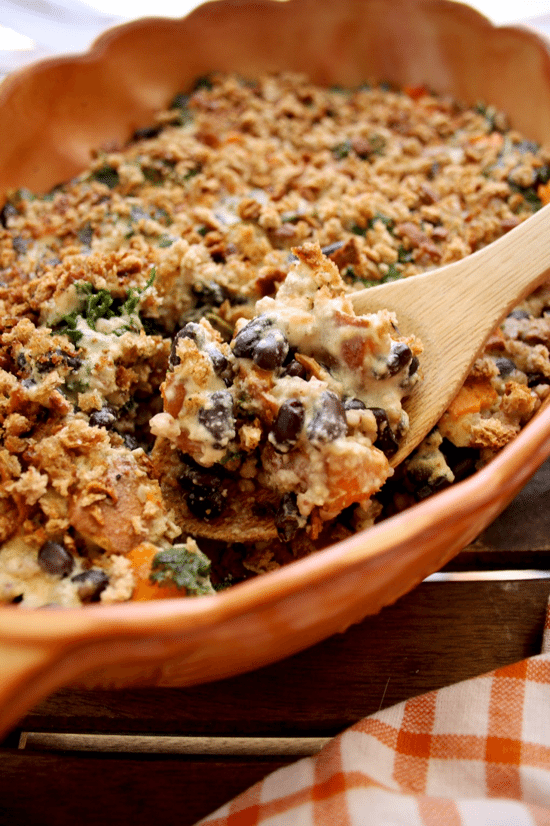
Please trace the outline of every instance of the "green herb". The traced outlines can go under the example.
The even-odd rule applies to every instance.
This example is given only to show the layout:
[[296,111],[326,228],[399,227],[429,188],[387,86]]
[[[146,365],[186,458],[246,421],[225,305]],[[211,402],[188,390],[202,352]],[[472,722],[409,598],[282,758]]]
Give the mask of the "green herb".
[[238,451],[234,452],[230,452],[226,453],[224,457],[220,460],[220,465],[226,465],[234,461],[240,460],[244,458],[246,454],[242,451]]
[[366,234],[367,229],[366,227],[362,227],[357,224],[353,224],[350,228],[350,230],[353,234],[361,236],[365,236]]
[[10,196],[9,201],[14,204],[16,204],[22,201],[32,201],[36,199],[35,194],[29,190],[25,188],[19,188]]
[[189,95],[181,93],[176,95],[169,107],[170,110],[175,110],[177,113],[177,121],[181,127],[193,122],[193,116],[188,107],[189,101]]
[[142,289],[136,288],[129,288],[125,302],[122,305],[120,315],[132,315],[136,310],[145,291],[152,285],[156,275],[156,268],[153,267],[149,277],[145,285]]
[[102,289],[96,290],[90,282],[75,282],[75,287],[77,291],[83,298],[83,305],[77,313],[83,317],[91,328],[95,330],[95,325],[98,319],[103,318],[109,319],[116,314],[112,308],[114,301],[113,297],[109,291]]
[[204,317],[217,331],[226,343],[230,342],[234,333],[234,326],[221,317],[218,313],[213,310],[204,311],[203,309],[201,317]]
[[386,283],[397,280],[401,279],[403,277],[401,272],[397,268],[394,264],[390,264],[387,272],[383,275],[381,279],[381,283]]
[[413,261],[413,254],[412,250],[408,250],[401,244],[398,249],[398,263],[408,263]]
[[173,219],[169,212],[165,209],[161,207],[154,210],[152,218],[157,221],[165,224],[165,226],[169,226],[173,223]]
[[200,164],[195,167],[190,169],[182,176],[184,182],[198,175],[202,170],[202,166]]
[[162,248],[170,247],[174,242],[175,239],[168,235],[164,234],[159,237],[158,242],[158,246]]
[[379,155],[383,154],[386,147],[386,141],[381,135],[377,134],[373,134],[368,140],[370,149],[368,154],[371,155],[372,154]]
[[[114,299],[110,292],[104,289],[97,290],[90,282],[75,282],[75,288],[80,297],[80,306],[76,309],[62,317],[52,330],[54,333],[67,335],[76,346],[84,334],[77,328],[79,319],[83,318],[91,329],[95,330],[97,321],[102,318],[108,319],[118,316],[123,317],[135,314],[144,292],[153,282],[157,271],[153,267],[148,280],[142,289],[130,287],[123,303]],[[124,324],[113,333],[119,335],[132,329],[131,324]]]
[[164,178],[163,174],[161,170],[155,167],[147,166],[142,166],[142,173],[146,181],[155,185],[159,185],[163,182]]
[[184,589],[188,595],[201,595],[214,593],[209,577],[211,565],[210,561],[202,551],[190,552],[186,546],[178,544],[169,549],[156,554],[152,562],[150,577],[151,581],[161,585],[175,584],[179,589]]
[[510,189],[514,192],[521,194],[525,201],[525,202],[529,204],[534,212],[542,207],[542,202],[539,198],[536,187],[528,187],[524,188],[511,182],[509,182]]
[[351,141],[346,140],[345,141],[336,145],[332,149],[332,153],[335,159],[341,160],[347,157],[350,153],[352,149]]
[[75,310],[72,313],[62,316],[60,320],[52,332],[66,335],[71,340],[73,344],[77,345],[83,334],[82,332],[76,329],[79,316],[79,312]]
[[209,231],[208,227],[204,226],[201,226],[197,228],[197,233],[203,237],[209,232]]
[[395,223],[393,219],[377,211],[374,216],[370,219],[368,224],[368,228],[372,228],[377,220],[383,223],[386,228],[390,233],[393,231]]
[[487,123],[487,128],[489,132],[500,131],[497,126],[498,112],[494,106],[486,104],[482,102],[478,102],[474,108],[477,113],[484,117]]
[[73,393],[82,393],[87,391],[90,387],[90,383],[82,379],[67,379],[65,382],[65,386],[67,390]]
[[193,91],[197,91],[201,89],[212,90],[213,84],[211,78],[207,75],[203,76],[200,76],[196,79],[193,87]]
[[403,276],[394,264],[388,266],[388,271],[381,276],[380,279],[372,279],[357,277],[351,267],[349,267],[345,274],[353,280],[362,283],[365,288],[375,287],[382,284],[401,279]]
[[170,104],[168,108],[171,109],[182,109],[187,108],[189,100],[189,95],[182,93],[178,93],[174,98]]
[[116,169],[108,165],[105,165],[92,172],[90,177],[94,180],[107,186],[112,189],[119,184],[119,175]]

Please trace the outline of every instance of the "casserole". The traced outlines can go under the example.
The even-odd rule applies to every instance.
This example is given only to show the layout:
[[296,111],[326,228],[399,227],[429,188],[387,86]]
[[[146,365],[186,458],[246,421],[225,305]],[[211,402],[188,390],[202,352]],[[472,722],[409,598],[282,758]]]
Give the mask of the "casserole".
[[[42,192],[86,167],[92,150],[122,144],[193,79],[214,69],[249,75],[284,69],[306,72],[317,83],[354,86],[371,76],[397,84],[424,85],[467,102],[486,100],[508,113],[514,126],[534,141],[550,140],[550,89],[547,46],[534,34],[520,29],[498,29],[465,5],[442,2],[346,2],[335,8],[331,3],[290,0],[286,3],[221,2],[204,5],[181,21],[141,20],[105,33],[87,55],[50,60],[8,78],[0,90],[0,121],[12,139],[4,142],[0,154],[0,186],[3,192],[22,186]],[[75,611],[27,611],[6,607],[0,611],[3,721],[7,727],[47,691],[78,678],[83,685],[185,685],[239,673],[285,656],[348,626],[398,598],[460,550],[496,516],[548,454],[550,422],[546,408],[482,472],[431,499],[312,556],[216,595],[190,600],[168,600],[140,605],[91,606]]]

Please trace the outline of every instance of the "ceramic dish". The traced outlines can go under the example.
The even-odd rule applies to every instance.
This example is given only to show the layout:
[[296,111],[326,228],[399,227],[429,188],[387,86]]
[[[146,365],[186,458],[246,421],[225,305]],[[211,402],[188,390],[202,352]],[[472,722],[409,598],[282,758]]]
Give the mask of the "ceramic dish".
[[[296,0],[249,3],[242,0],[224,0],[199,7],[183,20],[147,19],[108,31],[86,55],[49,60],[7,78],[0,88],[0,192],[22,186],[41,192],[85,168],[93,148],[120,144],[196,77],[216,68],[251,75],[262,71],[284,69],[303,71],[319,83],[353,85],[370,76],[401,84],[422,84],[470,103],[485,99],[509,114],[512,124],[532,140],[550,142],[550,55],[544,42],[529,30],[495,27],[468,6],[442,0]],[[104,687],[137,685],[184,686],[229,676],[270,663],[320,641],[390,604],[448,561],[492,521],[550,453],[550,411],[547,405],[490,464],[473,476],[402,513],[317,554],[213,596],[53,611],[0,607],[0,730],[6,730],[44,695],[66,683]]]

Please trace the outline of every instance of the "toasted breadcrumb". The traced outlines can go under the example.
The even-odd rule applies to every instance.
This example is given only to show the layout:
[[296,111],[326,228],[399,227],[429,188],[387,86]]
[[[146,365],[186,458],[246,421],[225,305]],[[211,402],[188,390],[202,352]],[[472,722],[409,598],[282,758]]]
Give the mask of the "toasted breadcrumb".
[[125,601],[137,593],[175,595],[148,578],[153,558],[185,536],[190,560],[205,577],[203,549],[212,561],[212,582],[219,587],[272,569],[352,534],[473,472],[512,439],[550,393],[550,284],[537,289],[494,331],[458,396],[416,452],[393,473],[388,462],[407,428],[406,397],[422,377],[420,341],[402,336],[391,312],[356,318],[349,295],[355,290],[422,272],[464,257],[512,229],[539,207],[550,177],[550,152],[509,129],[504,116],[489,105],[468,106],[422,89],[408,92],[370,84],[351,90],[321,88],[297,74],[264,75],[252,80],[216,73],[181,96],[126,146],[98,152],[84,173],[41,197],[20,189],[10,195],[2,211],[0,237],[0,601],[30,607]]

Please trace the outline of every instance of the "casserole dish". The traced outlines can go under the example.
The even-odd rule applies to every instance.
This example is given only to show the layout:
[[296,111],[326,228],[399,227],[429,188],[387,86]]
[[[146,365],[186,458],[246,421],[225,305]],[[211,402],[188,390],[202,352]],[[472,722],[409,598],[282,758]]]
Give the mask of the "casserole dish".
[[[21,187],[44,192],[87,167],[92,150],[122,145],[195,78],[216,69],[251,76],[267,71],[301,71],[320,84],[353,86],[373,77],[399,85],[425,86],[467,102],[488,101],[507,113],[515,127],[533,141],[550,142],[550,58],[545,42],[527,30],[495,27],[466,5],[432,0],[346,0],[336,6],[327,0],[252,3],[224,0],[199,7],[183,20],[145,19],[108,31],[86,55],[49,60],[7,78],[0,89],[0,119],[6,139],[0,148],[0,188],[3,193]],[[138,685],[181,686],[225,677],[272,662],[342,630],[397,599],[454,556],[495,518],[550,452],[550,413],[544,408],[490,464],[470,478],[409,509],[316,554],[212,596],[119,605],[93,605],[75,610],[25,610],[10,606],[0,608],[0,721],[6,729],[47,692],[70,682],[101,687]]]

